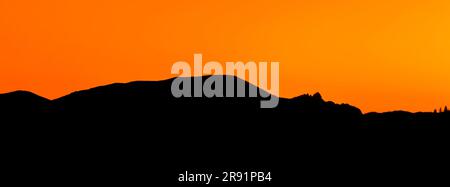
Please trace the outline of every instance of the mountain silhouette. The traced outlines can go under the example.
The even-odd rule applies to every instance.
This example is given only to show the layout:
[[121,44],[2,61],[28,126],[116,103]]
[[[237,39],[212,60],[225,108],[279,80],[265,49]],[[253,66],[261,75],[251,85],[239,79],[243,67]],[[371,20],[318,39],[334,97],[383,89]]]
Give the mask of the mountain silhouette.
[[[235,79],[235,87],[240,81],[244,83],[247,93],[246,97],[215,97],[211,98],[203,97],[175,98],[171,92],[172,79],[160,81],[138,81],[127,83],[118,83],[75,92],[54,100],[49,100],[32,93],[24,91],[18,91],[0,95],[0,109],[1,113],[14,116],[22,114],[44,116],[48,118],[59,117],[69,115],[75,115],[79,117],[89,116],[91,118],[96,115],[101,116],[116,114],[123,116],[142,114],[179,113],[177,114],[196,112],[211,115],[211,113],[245,113],[249,116],[257,117],[261,114],[274,116],[279,115],[285,118],[296,116],[298,120],[310,123],[314,123],[318,126],[327,126],[335,128],[337,123],[342,126],[388,128],[393,127],[397,128],[420,127],[447,127],[448,117],[448,112],[438,113],[414,113],[398,111],[394,112],[364,114],[357,108],[348,104],[339,104],[329,101],[324,101],[319,93],[312,95],[306,94],[291,99],[279,98],[279,106],[273,109],[260,109],[260,101],[268,98],[256,97],[248,97],[248,90],[255,89],[260,92],[259,88],[236,77],[230,77]],[[197,79],[207,80],[210,76],[192,77],[183,79],[189,79],[193,82]],[[223,76],[224,80],[230,76]]]
[[40,113],[44,112],[50,108],[51,101],[47,99],[30,92],[24,91],[17,91],[13,92],[4,94],[0,94],[0,112],[5,114],[7,113],[12,114],[17,113],[15,114],[28,113]]
[[[371,181],[380,179],[379,169],[385,174],[398,177],[399,170],[384,171],[393,164],[401,168],[407,168],[412,162],[406,159],[418,154],[414,151],[425,149],[427,154],[444,155],[428,149],[439,144],[437,132],[448,136],[449,113],[427,113],[393,112],[364,114],[354,106],[325,101],[319,93],[312,95],[307,94],[292,98],[280,98],[278,107],[270,109],[260,108],[260,102],[269,98],[257,97],[227,97],[174,98],[171,92],[172,79],[160,81],[139,81],[127,83],[118,83],[75,92],[54,100],[49,100],[29,92],[20,91],[0,95],[0,105],[1,127],[6,128],[4,138],[8,140],[5,160],[12,164],[8,173],[23,173],[23,167],[32,174],[22,175],[33,181],[53,182],[59,185],[61,181],[78,181],[83,184],[92,181],[111,184],[176,183],[177,173],[204,168],[209,172],[212,168],[238,171],[247,168],[272,171],[277,178],[275,184],[297,182],[300,175],[303,181],[316,182],[323,178],[344,180],[349,175],[353,180]],[[403,128],[423,131],[431,128],[434,133],[426,135],[407,134],[394,130]],[[431,169],[419,170],[400,169],[402,173],[410,177]],[[235,83],[244,83],[246,91],[257,87],[235,77]],[[200,78],[204,81],[211,76],[183,78],[193,81]],[[403,160],[392,160],[384,155],[395,155]],[[347,173],[335,168],[348,168]],[[322,170],[333,171],[328,174],[322,174]]]
[[[241,83],[245,86],[246,97],[187,97],[175,98],[171,92],[172,79],[160,81],[139,81],[127,83],[118,83],[75,92],[51,101],[38,96],[29,92],[18,92],[5,94],[0,97],[0,103],[3,103],[3,112],[12,115],[36,115],[47,118],[60,118],[68,115],[75,116],[80,119],[88,116],[91,120],[101,116],[112,116],[116,117],[135,116],[141,114],[153,115],[170,114],[185,115],[189,116],[193,113],[199,113],[213,120],[217,116],[229,113],[234,114],[244,114],[250,119],[263,115],[267,117],[272,116],[273,120],[278,120],[277,115],[285,117],[295,116],[300,120],[309,123],[317,123],[317,126],[327,125],[327,121],[349,125],[356,125],[362,116],[361,110],[348,104],[338,104],[324,101],[319,93],[312,95],[307,94],[290,99],[280,97],[278,107],[271,109],[264,109],[260,108],[260,102],[270,98],[263,98],[258,94],[263,91],[266,96],[270,94],[239,78],[227,76],[222,76],[223,80],[227,78],[234,78],[236,87]],[[197,79],[202,79],[203,82],[211,76],[183,78],[189,79],[193,82]],[[248,92],[252,89],[257,90],[257,97],[250,97]],[[237,96],[237,88],[234,91]],[[272,95],[269,97],[277,97]]]

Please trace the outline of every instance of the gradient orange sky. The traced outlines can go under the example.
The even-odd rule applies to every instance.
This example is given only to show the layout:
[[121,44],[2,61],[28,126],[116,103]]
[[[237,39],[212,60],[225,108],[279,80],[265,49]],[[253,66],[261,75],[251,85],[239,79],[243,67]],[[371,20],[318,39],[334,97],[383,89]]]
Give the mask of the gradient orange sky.
[[280,91],[282,96],[291,97],[305,93],[321,92],[325,99],[353,104],[365,112],[398,110],[427,111],[450,103],[450,0],[364,0],[300,0],[296,1],[238,0],[215,1],[183,0],[173,1],[125,0],[42,0],[38,1],[12,0],[0,0],[0,93],[21,89],[28,90],[49,98],[56,98],[74,91],[115,82],[127,82],[135,80],[159,80],[172,77],[170,70],[173,63],[177,61],[193,62],[193,53],[203,53],[205,61],[216,60],[221,62],[232,61],[280,61]]

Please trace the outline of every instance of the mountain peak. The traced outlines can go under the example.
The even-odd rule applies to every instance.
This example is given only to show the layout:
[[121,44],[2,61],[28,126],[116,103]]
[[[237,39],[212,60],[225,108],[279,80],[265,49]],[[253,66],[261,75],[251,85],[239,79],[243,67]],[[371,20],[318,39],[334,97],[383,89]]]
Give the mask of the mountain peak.
[[315,93],[312,97],[319,100],[323,100],[321,95],[318,91],[317,93]]
[[27,91],[19,90],[20,91],[16,91],[4,94],[0,94],[0,110],[1,112],[10,113],[15,113],[19,111],[22,112],[40,112],[49,107],[51,101],[45,98],[31,92]]
[[324,101],[321,94],[318,92],[312,95],[310,94],[305,94],[292,98],[291,100],[297,101],[306,100],[311,101],[324,102]]
[[29,91],[20,90],[16,90],[18,91],[15,91],[3,94],[0,94],[0,98],[3,100],[7,98],[10,99],[14,98],[21,99],[29,99],[44,100],[49,101],[49,100],[34,93]]

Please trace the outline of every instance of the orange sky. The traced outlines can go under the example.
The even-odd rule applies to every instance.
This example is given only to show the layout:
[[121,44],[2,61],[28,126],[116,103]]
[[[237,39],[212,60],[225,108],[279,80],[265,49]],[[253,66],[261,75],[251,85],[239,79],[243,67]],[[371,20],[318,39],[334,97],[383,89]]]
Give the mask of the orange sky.
[[136,80],[158,80],[172,77],[170,70],[173,63],[182,60],[192,62],[194,53],[203,53],[204,60],[231,61],[280,61],[281,96],[290,97],[305,93],[321,92],[327,100],[350,103],[361,108],[364,112],[397,110],[428,111],[450,103],[450,0],[364,0],[300,0],[296,1],[238,0],[215,1],[197,0],[168,0],[160,1],[138,0],[69,0],[65,1],[55,0],[25,1],[0,0],[0,92],[7,92],[19,89],[28,90],[49,98],[56,98],[76,90],[117,82],[126,82]]

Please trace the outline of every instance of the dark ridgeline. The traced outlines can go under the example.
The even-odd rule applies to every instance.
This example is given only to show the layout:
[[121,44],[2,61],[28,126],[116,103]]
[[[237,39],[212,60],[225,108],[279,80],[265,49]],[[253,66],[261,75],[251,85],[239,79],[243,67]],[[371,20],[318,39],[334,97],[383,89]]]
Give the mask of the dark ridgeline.
[[24,114],[31,114],[35,113],[40,114],[48,109],[49,105],[51,101],[45,98],[39,96],[33,93],[26,91],[17,91],[13,92],[4,94],[0,94],[0,114],[15,114],[19,115]]
[[[399,170],[410,177],[429,170],[410,169],[412,156],[419,156],[418,149],[434,156],[430,162],[444,155],[430,148],[439,145],[436,134],[440,133],[447,134],[450,112],[422,113],[396,112],[362,114],[359,109],[350,105],[323,101],[321,94],[305,95],[289,99],[280,98],[278,107],[273,109],[260,109],[260,101],[265,98],[173,98],[170,87],[173,79],[161,81],[144,81],[109,85],[76,92],[52,101],[28,92],[16,92],[0,95],[0,113],[3,127],[12,128],[8,132],[11,148],[10,153],[14,164],[13,171],[20,172],[20,168],[30,168],[34,180],[47,182],[59,180],[84,182],[91,180],[114,184],[155,183],[176,183],[176,173],[191,168],[227,168],[231,170],[254,168],[265,168],[274,172],[275,184],[291,182],[320,182],[324,178],[334,181],[348,182],[360,185],[360,181],[371,181],[393,175],[401,182],[404,178],[398,175]],[[247,92],[252,85],[245,83]]]
[[[135,117],[150,118],[156,119],[165,115],[178,116],[198,114],[194,117],[201,118],[218,117],[222,120],[228,120],[227,113],[231,117],[237,116],[256,121],[260,118],[275,118],[278,122],[295,119],[297,125],[302,126],[303,122],[312,128],[319,127],[345,128],[349,127],[358,128],[446,128],[449,114],[447,107],[439,112],[427,112],[413,113],[401,111],[362,114],[359,109],[347,104],[338,104],[324,101],[319,93],[312,95],[306,94],[290,99],[280,98],[279,107],[272,109],[260,109],[260,101],[268,99],[259,97],[253,98],[247,96],[243,98],[194,98],[173,98],[171,91],[172,79],[161,81],[139,81],[123,84],[118,83],[76,92],[52,101],[36,95],[30,92],[20,91],[4,94],[0,94],[0,112],[6,116],[20,116],[26,120],[25,116],[31,116],[48,119],[57,118],[62,118],[70,116],[76,119],[82,119],[86,117],[93,120],[100,117],[121,118]],[[247,93],[249,88],[254,86],[245,82]],[[242,81],[236,78],[236,82]],[[203,81],[209,77],[205,76]]]

